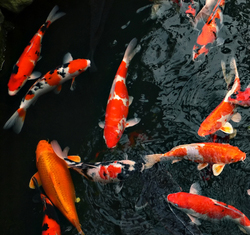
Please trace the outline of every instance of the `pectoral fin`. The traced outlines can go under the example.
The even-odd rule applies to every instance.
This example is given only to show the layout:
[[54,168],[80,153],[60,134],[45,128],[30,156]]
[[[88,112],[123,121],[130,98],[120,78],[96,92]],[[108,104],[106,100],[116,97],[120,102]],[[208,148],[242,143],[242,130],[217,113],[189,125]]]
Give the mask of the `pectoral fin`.
[[39,187],[42,185],[39,173],[37,171],[31,178],[29,183],[29,187],[32,189],[35,189],[35,185],[32,179],[33,178],[35,178],[37,181]]
[[141,119],[139,118],[133,118],[135,119],[131,119],[126,122],[126,128],[129,127],[131,127],[139,123]]
[[237,122],[237,123],[241,121],[241,114],[239,113],[235,113],[231,118],[231,119],[233,122]]
[[74,91],[76,87],[75,78],[76,77],[72,78],[72,81],[70,89],[72,91]]
[[129,107],[131,105],[133,101],[133,97],[131,96],[129,96]]
[[208,163],[199,163],[197,167],[198,170],[201,170],[208,166]]
[[103,122],[99,122],[98,124],[100,128],[104,129],[105,123]]
[[218,176],[223,170],[225,166],[225,164],[213,164],[213,167],[212,168],[214,176]]
[[194,224],[199,225],[201,224],[199,220],[197,220],[199,219],[189,214],[187,214],[191,220]]
[[55,94],[59,94],[62,88],[62,85],[58,85],[54,90]]
[[34,72],[29,76],[28,80],[33,80],[39,78],[41,75],[41,73],[36,71]]
[[68,156],[67,158],[72,161],[79,163],[81,162],[81,160],[80,156],[76,155],[72,156]]
[[220,128],[220,130],[228,134],[232,134],[233,133],[233,129],[232,125],[228,122],[226,122],[224,126]]

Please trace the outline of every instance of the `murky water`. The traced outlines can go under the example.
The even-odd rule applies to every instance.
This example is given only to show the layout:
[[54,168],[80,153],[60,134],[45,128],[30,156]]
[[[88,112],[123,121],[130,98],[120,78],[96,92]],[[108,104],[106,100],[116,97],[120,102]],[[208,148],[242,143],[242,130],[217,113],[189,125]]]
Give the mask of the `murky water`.
[[[221,59],[226,61],[235,56],[241,81],[244,88],[250,83],[249,71],[250,55],[250,36],[249,1],[226,1],[224,13],[224,25],[219,35],[226,40],[223,46],[213,46],[204,62],[192,62],[192,49],[198,34],[191,26],[181,8],[171,2],[164,5],[156,19],[150,19],[151,6],[141,9],[152,3],[146,0],[128,1],[114,1],[95,55],[95,61],[99,72],[93,73],[86,72],[76,78],[76,91],[70,91],[70,82],[65,83],[60,94],[56,95],[52,92],[40,97],[36,104],[28,110],[23,129],[18,135],[11,130],[1,130],[1,188],[0,197],[1,201],[0,220],[2,234],[41,234],[42,206],[33,202],[33,197],[37,194],[28,187],[29,180],[36,171],[35,160],[35,151],[37,143],[42,139],[51,140],[56,139],[62,147],[70,146],[70,154],[79,154],[84,162],[124,159],[126,153],[131,160],[140,160],[145,154],[166,152],[176,145],[207,141],[209,139],[199,137],[197,133],[200,124],[215,107],[221,102],[227,91],[220,64]],[[175,210],[182,222],[170,211],[163,197],[170,193],[182,190],[188,192],[192,183],[199,181],[203,195],[231,204],[250,218],[250,199],[246,192],[249,187],[250,162],[248,156],[250,150],[249,135],[250,117],[248,108],[237,108],[242,116],[242,122],[233,125],[237,130],[237,136],[229,142],[248,154],[244,162],[227,165],[220,176],[204,180],[204,175],[209,174],[208,169],[198,172],[196,163],[183,161],[175,164],[166,163],[158,165],[143,174],[138,174],[132,179],[125,182],[120,193],[115,194],[115,185],[102,185],[87,181],[75,172],[71,171],[77,195],[82,200],[76,206],[83,231],[87,234],[231,234],[243,234],[234,223],[227,221],[215,223],[203,220],[199,228],[189,225],[185,215]],[[58,4],[61,10],[68,14],[52,24],[44,36],[41,59],[34,70],[44,73],[61,64],[64,54],[70,52],[74,58],[85,58],[89,50],[90,24],[90,7],[87,1],[74,0],[61,2],[56,1],[37,1],[18,15],[7,14],[6,18],[14,23],[15,27],[8,35],[6,59],[1,75],[0,127],[4,124],[19,106],[21,99],[34,81],[28,81],[15,98],[7,95],[7,84],[12,67],[31,38],[45,20],[53,5]],[[136,126],[126,129],[116,149],[107,149],[102,136],[104,131],[98,127],[98,122],[104,120],[107,99],[114,76],[123,56],[127,43],[134,37],[138,38],[142,49],[133,59],[130,65],[127,80],[128,92],[134,99],[127,118],[140,117],[142,121]],[[76,229],[58,212],[63,234],[77,234]],[[136,212],[135,205],[138,201],[148,200],[148,206]]]

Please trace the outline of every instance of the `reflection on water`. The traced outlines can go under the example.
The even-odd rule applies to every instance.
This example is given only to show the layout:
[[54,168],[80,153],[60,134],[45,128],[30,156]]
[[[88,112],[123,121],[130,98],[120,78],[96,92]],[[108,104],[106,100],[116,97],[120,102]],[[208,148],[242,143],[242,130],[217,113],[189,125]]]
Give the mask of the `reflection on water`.
[[[221,60],[230,61],[231,56],[235,56],[243,89],[250,83],[249,74],[250,54],[249,3],[244,0],[226,2],[223,20],[224,24],[219,36],[225,39],[224,45],[212,47],[207,57],[202,61],[194,63],[192,59],[192,49],[198,34],[190,25],[181,7],[171,2],[164,4],[156,18],[150,19],[151,8],[147,7],[151,2],[143,0],[131,1],[115,1],[110,11],[102,36],[95,52],[95,62],[99,71],[91,74],[87,72],[76,79],[76,91],[69,91],[70,83],[64,84],[60,95],[47,94],[40,98],[29,111],[22,132],[18,135],[9,130],[2,131],[1,138],[2,161],[1,200],[4,204],[1,210],[2,231],[6,234],[41,234],[42,208],[31,201],[35,193],[28,188],[29,179],[36,172],[35,161],[35,151],[38,141],[42,139],[57,140],[63,147],[70,146],[70,154],[79,154],[84,162],[89,162],[124,159],[126,153],[129,159],[137,161],[145,154],[166,152],[176,145],[207,141],[208,137],[200,138],[197,133],[200,124],[215,107],[221,102],[227,91],[220,64]],[[184,161],[174,164],[166,163],[126,181],[120,193],[115,193],[115,184],[103,185],[90,182],[71,170],[77,194],[82,200],[76,206],[83,229],[87,234],[243,234],[235,225],[225,220],[215,224],[207,221],[201,221],[199,228],[190,225],[187,216],[175,210],[182,222],[171,212],[163,196],[181,189],[188,192],[191,184],[198,181],[202,188],[202,194],[230,204],[242,211],[246,216],[250,218],[249,201],[246,191],[249,187],[250,162],[248,156],[250,151],[249,134],[250,117],[248,108],[237,108],[242,116],[242,122],[232,124],[237,130],[237,135],[229,144],[237,146],[247,154],[245,162],[227,165],[220,176],[214,177],[208,169],[198,172],[196,163]],[[36,69],[45,73],[61,63],[64,54],[70,51],[74,58],[87,57],[90,31],[89,24],[90,15],[88,1],[79,1],[75,0],[62,2],[52,1],[44,9],[39,1],[30,6],[20,15],[15,17],[16,28],[7,36],[9,41],[4,69],[1,73],[1,127],[18,107],[20,100],[33,82],[28,82],[18,96],[10,98],[7,94],[7,81],[13,65],[27,43],[46,18],[48,13],[56,3],[67,15],[51,26],[44,38],[42,52],[43,59],[38,62]],[[139,125],[126,129],[116,149],[107,149],[103,137],[103,132],[98,126],[98,122],[104,119],[107,100],[111,85],[127,44],[134,37],[138,38],[142,48],[132,61],[129,68],[127,80],[128,92],[134,99],[129,111],[128,119],[134,116],[142,119]],[[76,234],[76,231],[58,211],[64,234]],[[147,206],[137,212],[134,205],[142,197],[149,202]]]

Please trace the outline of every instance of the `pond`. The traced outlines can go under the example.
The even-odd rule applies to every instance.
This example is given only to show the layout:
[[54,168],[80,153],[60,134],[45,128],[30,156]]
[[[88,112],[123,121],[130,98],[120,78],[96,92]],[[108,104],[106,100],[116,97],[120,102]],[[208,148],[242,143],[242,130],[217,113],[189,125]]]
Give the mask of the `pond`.
[[[250,2],[244,0],[226,1],[223,17],[224,24],[220,31],[220,37],[225,40],[222,46],[214,45],[204,59],[195,63],[192,59],[192,49],[199,32],[193,28],[181,6],[172,2],[167,2],[162,5],[155,18],[151,18],[152,2],[146,0],[110,1],[111,5],[106,19],[100,22],[105,25],[93,57],[98,70],[94,72],[87,71],[77,77],[75,91],[70,90],[71,81],[64,83],[60,94],[48,93],[40,97],[27,113],[22,130],[18,135],[11,130],[1,130],[1,182],[1,208],[0,213],[2,234],[40,234],[43,216],[41,203],[35,203],[36,191],[29,188],[29,180],[36,171],[35,154],[36,146],[40,140],[57,140],[63,149],[69,145],[71,155],[78,154],[83,162],[93,162],[124,159],[127,155],[129,160],[140,161],[144,155],[155,153],[165,153],[177,145],[212,141],[210,137],[200,137],[197,132],[201,123],[224,98],[227,90],[221,67],[221,59],[228,64],[231,58],[235,57],[242,87],[245,88],[250,82],[249,72],[250,54]],[[170,193],[181,191],[188,192],[192,183],[199,182],[203,195],[229,204],[237,208],[250,218],[250,197],[246,194],[250,186],[250,162],[248,154],[250,150],[250,117],[248,108],[239,107],[238,111],[243,119],[238,123],[231,123],[237,131],[237,136],[228,141],[247,154],[246,161],[227,165],[219,176],[213,176],[209,167],[198,172],[196,163],[184,160],[174,164],[168,162],[156,164],[153,168],[137,174],[125,182],[120,192],[116,193],[116,184],[100,184],[89,181],[74,171],[70,170],[77,196],[80,200],[76,207],[82,228],[86,234],[211,234],[243,234],[236,224],[226,220],[217,223],[201,220],[201,226],[190,225],[188,217],[175,209],[173,213],[163,198]],[[0,105],[1,109],[0,122],[2,128],[5,123],[18,108],[21,100],[35,80],[28,81],[16,96],[9,96],[7,85],[13,66],[30,40],[44,22],[52,8],[57,4],[66,15],[54,22],[45,33],[42,44],[41,59],[34,69],[44,74],[62,63],[65,53],[70,52],[73,58],[86,58],[90,50],[91,32],[91,9],[88,0],[43,1],[37,0],[18,15],[6,13],[6,17],[14,26],[7,36],[6,60],[0,75]],[[103,138],[103,130],[97,124],[105,119],[105,112],[110,89],[117,70],[122,60],[127,44],[135,37],[142,48],[134,57],[129,66],[126,83],[129,95],[135,97],[129,109],[128,119],[135,117],[142,119],[137,125],[127,128],[116,148],[108,149]],[[77,234],[77,231],[58,210],[62,234],[69,235]],[[146,200],[149,204],[140,210],[135,210],[135,205]],[[200,7],[206,2],[200,1]]]

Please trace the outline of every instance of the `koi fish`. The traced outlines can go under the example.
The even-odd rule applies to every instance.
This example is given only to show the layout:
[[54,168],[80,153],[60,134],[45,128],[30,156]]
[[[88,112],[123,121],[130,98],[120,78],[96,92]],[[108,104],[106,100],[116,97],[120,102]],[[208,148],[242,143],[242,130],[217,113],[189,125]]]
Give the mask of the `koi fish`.
[[199,163],[197,168],[200,170],[208,166],[208,164],[213,164],[213,173],[216,177],[221,173],[225,166],[225,164],[229,164],[245,160],[246,154],[237,147],[228,144],[214,143],[194,143],[190,144],[182,145],[175,147],[168,152],[164,154],[160,154],[146,155],[144,161],[146,162],[145,167],[147,169],[151,167],[157,162],[166,160],[170,160],[173,163],[180,161],[184,159]]
[[66,153],[62,151],[57,141],[54,140],[50,143],[53,149],[57,156],[64,160],[68,166],[76,171],[85,177],[89,180],[96,182],[105,183],[116,183],[127,179],[133,174],[137,172],[142,172],[144,169],[144,164],[130,160],[126,159],[127,160],[121,160],[102,162],[97,162],[93,164],[90,163],[76,162],[72,160],[72,156],[68,157]]
[[43,204],[44,220],[43,218],[42,227],[42,235],[61,235],[61,231],[59,223],[59,220],[53,205],[49,198],[47,197],[40,191],[38,183],[36,179],[37,178],[32,178],[34,184],[37,190],[39,191],[41,200]]
[[65,15],[65,13],[61,12],[58,13],[58,6],[55,6],[50,13],[46,21],[40,28],[36,34],[33,37],[23,52],[15,65],[14,64],[13,70],[8,83],[8,91],[9,95],[13,96],[14,95],[23,87],[27,80],[31,80],[40,77],[41,73],[37,72],[32,73],[33,70],[36,64],[40,57],[42,40],[45,33],[49,26],[56,20]]
[[223,24],[223,12],[225,5],[225,0],[219,0],[215,6],[211,14],[202,28],[201,32],[198,36],[197,40],[193,48],[193,52],[192,55],[194,62],[201,54],[207,55],[209,51],[209,47],[217,40],[218,45],[223,43],[222,39],[218,38],[218,33],[220,30]]
[[118,69],[113,82],[109,96],[106,109],[105,119],[105,123],[101,122],[99,123],[99,127],[104,128],[104,137],[106,144],[108,148],[114,148],[117,144],[121,137],[123,133],[125,128],[133,126],[139,123],[140,119],[138,118],[131,119],[127,121],[127,118],[129,106],[132,103],[133,97],[129,97],[126,85],[126,79],[128,67],[131,60],[134,56],[140,49],[140,45],[135,48],[137,41],[134,37],[129,44],[126,50],[122,61]]
[[250,85],[248,85],[246,89],[244,90],[246,91],[237,91],[228,98],[228,101],[231,103],[245,107],[249,107],[250,105]]
[[228,122],[230,119],[235,122],[239,122],[241,119],[241,115],[238,113],[236,113],[236,107],[238,106],[232,103],[228,100],[231,95],[236,92],[240,90],[240,80],[239,78],[235,60],[234,57],[231,61],[230,66],[234,69],[235,75],[235,80],[231,90],[228,91],[224,99],[223,100],[209,115],[201,124],[198,131],[198,135],[204,137],[204,136],[212,134],[219,130],[220,130],[226,133],[231,134],[234,132],[232,125]]
[[200,219],[207,220],[217,222],[218,220],[225,219],[232,221],[237,224],[242,231],[250,235],[250,220],[240,211],[234,207],[230,205],[205,196],[198,195],[196,192],[189,191],[193,193],[180,192],[171,194],[168,195],[166,200],[173,206],[189,215],[193,222],[198,225],[201,223],[197,220]]
[[[80,225],[74,202],[76,201],[75,191],[73,183],[70,174],[69,170],[66,163],[56,155],[51,146],[46,140],[40,140],[37,146],[36,153],[36,164],[38,172],[31,177],[37,180],[39,186],[42,185],[45,192],[52,202],[62,213],[76,228],[80,234],[84,235]],[[31,178],[29,185],[30,188],[35,188],[33,180]]]
[[17,134],[21,131],[25,118],[27,109],[42,95],[54,89],[56,93],[59,93],[64,82],[72,78],[74,83],[74,78],[86,70],[90,65],[90,61],[85,59],[80,59],[72,60],[70,53],[67,53],[64,58],[64,64],[58,67],[54,70],[52,70],[47,73],[41,78],[36,81],[31,87],[28,91],[25,96],[22,100],[19,108],[10,118],[4,125],[4,129],[7,129],[13,127],[13,129]]

